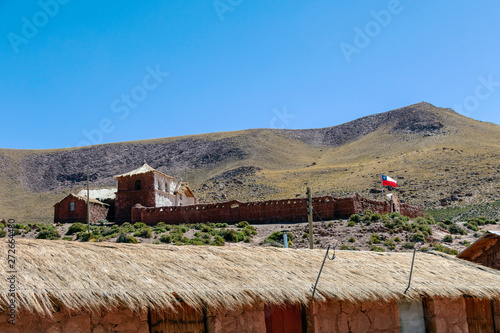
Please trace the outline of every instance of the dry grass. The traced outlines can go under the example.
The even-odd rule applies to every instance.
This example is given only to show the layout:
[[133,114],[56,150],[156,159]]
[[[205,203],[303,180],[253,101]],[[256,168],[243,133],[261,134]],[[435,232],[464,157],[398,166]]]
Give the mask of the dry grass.
[[[311,298],[311,287],[315,280],[325,252],[318,250],[289,250],[273,248],[193,247],[189,246],[180,247],[161,245],[96,244],[53,241],[18,240],[16,246],[17,264],[17,297],[19,306],[30,311],[49,314],[57,303],[72,309],[95,309],[101,307],[107,308],[123,305],[131,309],[172,307],[180,299],[192,306],[199,308],[203,304],[213,307],[231,308],[260,301],[270,304],[309,302]],[[459,297],[463,295],[484,298],[500,297],[500,272],[444,255],[418,253],[416,258],[412,286],[407,295],[403,294],[407,286],[412,253],[384,253],[337,251],[336,260],[326,262],[318,287],[318,297],[354,301],[399,299],[404,297],[417,298],[422,295],[449,297]],[[4,309],[7,304],[7,280],[4,272],[0,284],[0,304]],[[1,241],[2,253],[7,253],[7,241]],[[7,267],[5,255],[0,257],[0,266]]]

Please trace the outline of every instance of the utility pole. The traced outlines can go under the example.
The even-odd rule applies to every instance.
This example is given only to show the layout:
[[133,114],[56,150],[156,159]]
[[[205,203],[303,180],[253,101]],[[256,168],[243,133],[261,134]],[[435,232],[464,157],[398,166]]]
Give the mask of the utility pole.
[[88,231],[90,234],[90,215],[89,190],[89,169],[87,164],[87,215]]
[[307,187],[307,211],[308,215],[309,231],[309,237],[310,249],[313,249],[313,211],[312,200],[311,187]]

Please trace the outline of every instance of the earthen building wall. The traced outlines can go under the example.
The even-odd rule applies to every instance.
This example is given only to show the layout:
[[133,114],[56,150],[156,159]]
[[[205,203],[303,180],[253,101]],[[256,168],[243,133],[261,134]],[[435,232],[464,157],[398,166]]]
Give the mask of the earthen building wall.
[[[85,200],[78,199],[70,195],[64,199],[60,202],[54,205],[54,222],[70,223],[79,222],[87,222],[87,204]],[[102,219],[106,219],[107,217],[109,208],[103,205],[90,202],[90,220],[92,224],[98,223]],[[75,202],[75,206],[73,211],[70,211],[70,202]]]

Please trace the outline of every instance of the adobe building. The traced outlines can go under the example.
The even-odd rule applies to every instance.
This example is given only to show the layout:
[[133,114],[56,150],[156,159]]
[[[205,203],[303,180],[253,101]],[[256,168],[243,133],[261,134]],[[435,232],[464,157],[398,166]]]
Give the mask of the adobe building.
[[[54,223],[61,222],[65,223],[67,222],[71,223],[76,222],[87,222],[87,197],[82,196],[75,194],[70,194],[54,205]],[[109,210],[109,205],[98,200],[91,198],[89,199],[90,211],[90,222],[93,224],[98,223],[102,219],[107,219]]]
[[142,167],[121,175],[114,176],[118,183],[115,202],[115,221],[120,223],[131,221],[131,213],[134,206],[139,205],[152,208],[172,206],[184,206],[197,204],[199,202],[186,182],[175,182],[174,178],[154,169],[146,163]]
[[[336,251],[336,259],[325,262],[314,297],[311,290],[325,256],[324,250],[299,250],[267,247],[246,247],[178,246],[151,244],[111,244],[19,239],[15,241],[22,250],[16,256],[16,274],[0,280],[0,332],[42,332],[103,333],[107,332],[248,333],[332,333],[336,332],[373,333],[451,333],[499,332],[500,326],[500,271],[434,252],[416,253],[411,284],[408,289],[412,253],[385,253],[362,251]],[[7,253],[9,242],[0,241],[0,251]],[[7,321],[14,317],[14,326]]]
[[495,269],[500,270],[500,231],[487,231],[484,235],[458,255],[456,256],[462,259],[480,264]]

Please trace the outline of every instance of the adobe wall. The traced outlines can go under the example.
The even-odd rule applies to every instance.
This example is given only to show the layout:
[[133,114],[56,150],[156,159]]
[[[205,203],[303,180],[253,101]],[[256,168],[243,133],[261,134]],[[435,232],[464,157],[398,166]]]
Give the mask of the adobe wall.
[[[69,196],[54,206],[54,222],[70,223],[75,222],[87,222],[87,206],[86,201]],[[107,218],[109,208],[106,206],[90,203],[90,209],[91,223],[98,223],[99,220]],[[69,205],[73,200],[75,203],[75,211],[69,211]]]
[[405,216],[407,216],[411,218],[415,218],[421,216],[423,216],[423,210],[421,206],[413,206],[405,203],[401,203],[400,206],[400,213]]
[[[307,198],[274,200],[254,202],[244,202],[232,201],[214,204],[202,204],[186,206],[162,207],[133,207],[131,222],[143,222],[151,225],[160,222],[171,224],[198,223],[212,222],[217,223],[221,222],[234,223],[241,221],[247,221],[251,223],[267,223],[300,222],[307,221]],[[362,213],[367,209],[383,214],[391,212],[391,204],[384,202],[363,198],[356,194],[354,197],[338,198],[328,196],[313,198],[314,219],[330,220],[338,218],[346,218],[355,213]]]
[[435,333],[445,333],[449,332],[464,333],[469,333],[468,327],[465,299],[462,297],[455,299],[436,297],[434,298],[428,298],[424,299],[424,313],[426,318],[426,322],[430,332]]
[[465,259],[491,268],[500,269],[500,237],[495,237],[484,241],[484,247],[475,246],[475,250],[471,255],[470,253],[470,258],[463,258]]
[[396,301],[386,302],[369,302],[357,303],[329,300],[330,301],[320,303],[316,302],[307,308],[307,333],[354,332],[360,333],[371,332],[375,332],[379,333],[390,332],[400,332],[398,306]]
[[209,309],[207,312],[207,333],[245,333],[266,332],[266,325],[265,321],[264,304],[260,303],[255,305],[241,307],[235,310],[227,311],[229,310],[217,310],[213,311]]
[[493,318],[495,326],[495,332],[500,332],[500,299],[494,299],[493,301],[492,299],[493,311]]
[[0,313],[0,332],[11,333],[20,333],[27,332],[48,333],[61,332],[84,333],[131,332],[149,333],[149,328],[147,316],[147,312],[135,313],[128,309],[116,309],[109,311],[105,310],[93,312],[83,311],[74,311],[62,308],[60,311],[53,313],[52,319],[48,316],[36,316],[26,311],[21,311],[17,314],[14,325],[7,322],[7,317],[6,313]]

